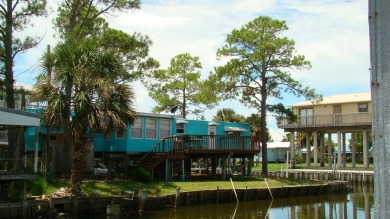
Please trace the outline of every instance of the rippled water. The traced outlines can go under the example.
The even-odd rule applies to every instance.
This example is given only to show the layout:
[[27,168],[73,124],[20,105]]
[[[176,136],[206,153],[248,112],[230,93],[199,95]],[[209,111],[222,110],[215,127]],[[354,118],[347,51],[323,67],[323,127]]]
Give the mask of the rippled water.
[[315,196],[298,197],[270,200],[265,200],[242,202],[238,204],[234,203],[216,204],[197,206],[189,206],[177,207],[176,209],[170,208],[166,208],[152,211],[148,209],[143,215],[137,217],[143,219],[159,218],[176,219],[225,219],[229,218],[246,219],[258,218],[281,219],[287,218],[296,219],[320,219],[324,218],[335,219],[359,219],[363,218],[367,219],[373,217],[374,205],[374,191],[372,185],[367,186],[353,185],[350,193],[321,195]]

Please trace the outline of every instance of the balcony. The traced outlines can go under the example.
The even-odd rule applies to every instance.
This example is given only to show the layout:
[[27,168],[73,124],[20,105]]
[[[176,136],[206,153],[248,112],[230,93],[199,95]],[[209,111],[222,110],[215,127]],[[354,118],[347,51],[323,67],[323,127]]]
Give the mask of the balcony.
[[372,121],[372,113],[351,113],[347,114],[343,113],[341,114],[315,115],[307,116],[298,116],[297,122],[292,122],[287,119],[282,119],[278,120],[277,124],[278,128],[281,128],[286,130],[291,129],[300,129],[323,128],[348,128],[352,129],[366,127],[371,127]]

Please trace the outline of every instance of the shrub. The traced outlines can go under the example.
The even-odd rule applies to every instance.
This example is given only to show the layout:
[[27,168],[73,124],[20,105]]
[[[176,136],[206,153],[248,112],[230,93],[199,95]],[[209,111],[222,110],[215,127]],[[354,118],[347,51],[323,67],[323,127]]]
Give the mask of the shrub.
[[130,173],[130,176],[133,180],[146,183],[149,182],[151,182],[152,178],[150,173],[145,169],[141,167],[137,167],[137,168],[132,169]]
[[303,159],[301,155],[299,154],[297,154],[295,158],[295,160],[296,164],[300,164],[303,163]]
[[28,188],[28,194],[33,195],[33,196],[45,194],[47,192],[49,185],[48,183],[44,177],[38,177],[38,178],[31,180],[28,181],[28,185],[27,190]]

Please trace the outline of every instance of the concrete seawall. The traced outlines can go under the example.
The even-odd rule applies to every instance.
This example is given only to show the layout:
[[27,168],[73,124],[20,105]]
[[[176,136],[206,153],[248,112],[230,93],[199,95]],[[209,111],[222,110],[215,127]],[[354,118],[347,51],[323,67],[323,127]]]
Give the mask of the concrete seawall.
[[[0,218],[35,218],[39,217],[46,218],[54,218],[59,214],[63,214],[73,218],[82,218],[86,216],[100,215],[114,212],[121,215],[137,214],[148,210],[178,206],[199,205],[215,203],[236,202],[236,197],[233,189],[221,189],[217,188],[216,190],[208,190],[185,192],[163,196],[142,198],[142,196],[137,195],[133,198],[127,197],[109,197],[79,198],[75,197],[42,199],[36,200],[27,200],[20,202],[4,203],[0,203],[0,210],[5,213],[0,215]],[[335,181],[319,185],[286,186],[282,187],[262,188],[252,188],[236,189],[237,197],[240,202],[254,200],[271,199],[270,191],[273,198],[280,198],[302,196],[310,196],[322,194],[330,194],[336,192],[348,192],[348,183],[344,181]],[[142,193],[141,189],[138,193]]]
[[[345,170],[326,170],[304,169],[288,169],[290,170],[275,171],[271,171],[267,174],[271,177],[284,178],[298,179],[307,180],[331,181],[337,180],[340,181],[345,181],[353,183],[361,183],[374,184],[374,171],[367,171]],[[256,175],[261,175],[261,171],[254,171],[253,174]]]

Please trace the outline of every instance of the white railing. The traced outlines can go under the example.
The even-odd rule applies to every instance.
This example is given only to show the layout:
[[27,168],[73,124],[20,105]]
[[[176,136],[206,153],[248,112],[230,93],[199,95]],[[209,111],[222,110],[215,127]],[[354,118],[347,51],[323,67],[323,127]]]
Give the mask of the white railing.
[[295,128],[306,127],[322,127],[345,126],[352,126],[371,125],[372,121],[372,113],[355,113],[345,114],[341,114],[316,115],[308,116],[298,116],[297,122],[292,122],[287,119],[281,119],[277,122],[278,128],[292,128],[297,127]]

